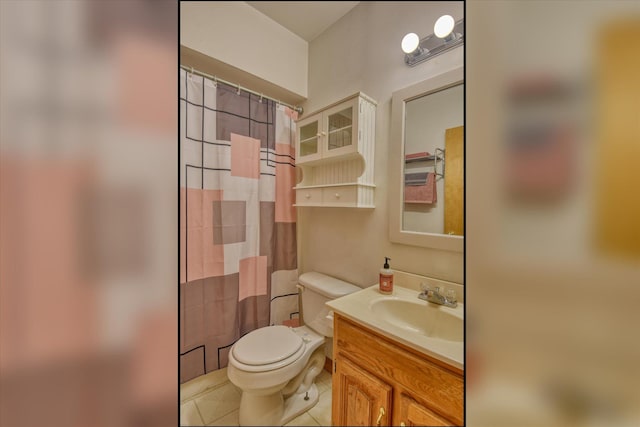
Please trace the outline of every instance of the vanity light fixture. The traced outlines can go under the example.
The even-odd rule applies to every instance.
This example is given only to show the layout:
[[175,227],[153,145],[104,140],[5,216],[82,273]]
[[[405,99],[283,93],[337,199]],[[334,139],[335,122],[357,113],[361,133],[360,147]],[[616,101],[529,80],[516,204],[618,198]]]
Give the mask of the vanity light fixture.
[[434,34],[439,38],[446,39],[452,32],[455,26],[455,22],[453,18],[449,15],[443,15],[438,19],[434,25]]
[[402,50],[407,54],[414,52],[417,48],[418,50],[420,41],[419,36],[415,33],[409,33],[404,36],[401,44]]
[[405,63],[409,66],[413,66],[424,61],[432,58],[453,48],[464,44],[464,18],[454,22],[453,16],[448,15],[442,15],[436,22],[434,26],[434,33],[420,40],[416,33],[410,33],[404,36],[401,45],[402,49],[405,54]]

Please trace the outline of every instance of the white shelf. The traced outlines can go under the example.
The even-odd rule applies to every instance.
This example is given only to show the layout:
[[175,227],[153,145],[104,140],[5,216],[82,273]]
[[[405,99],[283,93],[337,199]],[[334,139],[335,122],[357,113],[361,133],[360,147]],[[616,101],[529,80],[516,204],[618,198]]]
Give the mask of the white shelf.
[[316,142],[318,138],[317,136],[313,136],[315,137],[308,138],[300,141],[300,144],[304,144],[315,140]]
[[345,130],[353,128],[352,127],[352,125],[348,125],[338,129],[332,130],[329,131],[329,134],[341,132]]
[[[341,205],[337,205],[322,203],[324,204],[316,205],[315,205],[293,204],[294,207],[325,207],[344,208],[352,208],[352,206]],[[360,205],[356,207],[358,208],[363,209],[374,209],[376,205]]]
[[356,182],[344,182],[346,183],[326,184],[316,185],[300,186],[296,186],[292,188],[296,190],[303,189],[325,188],[332,187],[350,186],[357,185],[363,187],[368,187],[373,188],[377,187],[373,184],[360,184]]

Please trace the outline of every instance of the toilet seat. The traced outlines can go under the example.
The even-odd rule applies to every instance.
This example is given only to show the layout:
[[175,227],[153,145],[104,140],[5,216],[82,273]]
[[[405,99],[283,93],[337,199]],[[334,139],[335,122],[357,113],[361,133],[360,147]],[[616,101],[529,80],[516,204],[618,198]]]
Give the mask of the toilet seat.
[[305,347],[303,339],[290,328],[282,325],[270,326],[257,329],[240,338],[234,345],[231,350],[233,358],[240,369],[251,372],[259,372],[272,370],[281,368],[290,364],[299,358],[305,352]]

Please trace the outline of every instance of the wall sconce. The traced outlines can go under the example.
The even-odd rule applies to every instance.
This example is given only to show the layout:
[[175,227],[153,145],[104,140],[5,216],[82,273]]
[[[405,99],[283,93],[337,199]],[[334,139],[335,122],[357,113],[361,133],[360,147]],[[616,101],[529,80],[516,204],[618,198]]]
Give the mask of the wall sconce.
[[405,63],[409,66],[414,66],[419,63],[432,58],[464,43],[464,18],[456,21],[449,15],[442,15],[436,22],[434,26],[434,33],[422,39],[415,33],[410,33],[404,36],[401,45],[402,49],[405,54]]

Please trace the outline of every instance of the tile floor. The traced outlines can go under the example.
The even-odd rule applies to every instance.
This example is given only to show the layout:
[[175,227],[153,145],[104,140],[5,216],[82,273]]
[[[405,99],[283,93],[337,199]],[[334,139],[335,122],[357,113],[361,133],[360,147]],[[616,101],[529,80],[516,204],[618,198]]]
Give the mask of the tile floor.
[[[182,384],[180,388],[180,426],[238,426],[238,414],[241,392],[228,379],[225,367],[223,369],[211,372]],[[286,426],[331,426],[331,374],[324,370],[317,378],[315,382],[320,394],[318,403],[306,412],[289,422]]]

